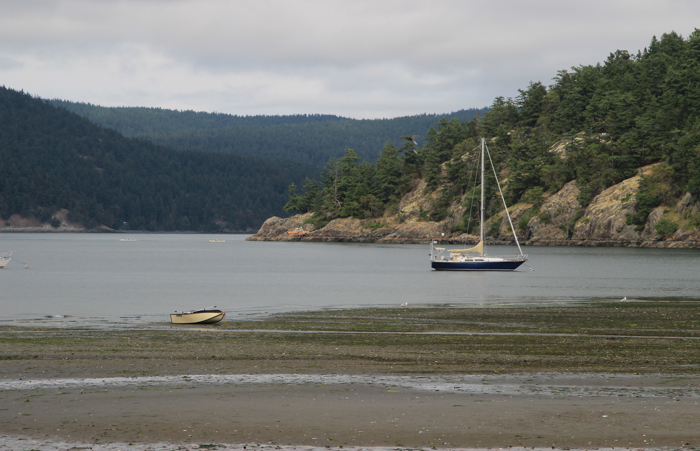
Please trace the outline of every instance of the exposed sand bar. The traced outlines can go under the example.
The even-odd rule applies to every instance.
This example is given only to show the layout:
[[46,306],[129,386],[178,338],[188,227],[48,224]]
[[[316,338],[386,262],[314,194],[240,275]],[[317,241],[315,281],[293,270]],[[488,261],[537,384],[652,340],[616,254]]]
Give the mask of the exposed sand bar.
[[[583,309],[402,309],[378,311],[320,312],[273,317],[257,323],[230,322],[207,329],[110,330],[0,328],[0,449],[68,449],[79,446],[134,444],[155,449],[196,449],[198,445],[265,446],[460,448],[519,447],[622,448],[700,447],[700,347],[694,337],[700,335],[698,307],[695,303],[594,306]],[[288,334],[283,330],[344,331],[340,334]],[[493,332],[497,335],[449,334],[455,332]],[[421,335],[403,332],[437,332]]]
[[0,381],[0,391],[39,390],[46,389],[63,391],[76,389],[80,391],[118,388],[146,390],[151,388],[160,390],[212,386],[239,386],[356,385],[378,386],[393,392],[397,390],[412,390],[418,392],[434,392],[476,395],[580,397],[668,398],[674,400],[682,398],[700,399],[700,383],[696,386],[690,382],[696,378],[657,375],[647,376],[636,375],[539,373],[520,375],[435,375],[413,376],[378,375],[283,374],[261,374],[195,375],[99,378],[8,380]]
[[610,381],[603,376],[570,375],[562,381],[556,374],[523,376],[519,385],[516,379],[483,376],[480,384],[474,380],[445,392],[433,386],[448,388],[451,384],[440,378],[340,378],[317,376],[236,377],[234,385],[221,378],[212,377],[208,383],[202,383],[203,376],[158,382],[134,380],[130,385],[121,381],[89,381],[84,387],[71,383],[50,388],[4,389],[0,392],[2,431],[7,434],[75,440],[88,443],[133,442],[167,442],[176,444],[229,443],[261,443],[278,445],[440,447],[460,447],[547,446],[585,448],[590,447],[624,447],[697,446],[700,439],[700,377],[694,380],[696,386],[674,387],[679,381],[666,377],[615,377]]

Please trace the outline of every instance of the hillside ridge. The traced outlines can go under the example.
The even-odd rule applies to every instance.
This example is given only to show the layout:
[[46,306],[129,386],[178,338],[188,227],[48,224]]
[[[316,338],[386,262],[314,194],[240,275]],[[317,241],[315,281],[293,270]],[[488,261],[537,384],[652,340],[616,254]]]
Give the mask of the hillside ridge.
[[145,141],[125,137],[114,130],[98,126],[79,116],[22,92],[0,86],[0,231],[94,231],[119,230],[229,232],[254,231],[270,215],[281,214],[287,185],[319,172],[315,166],[283,160],[266,160],[254,157],[174,150]]
[[415,136],[417,142],[422,142],[425,132],[432,126],[436,126],[441,118],[456,119],[462,122],[469,121],[479,114],[484,114],[489,108],[471,108],[443,114],[422,114],[386,119],[355,119],[325,114],[270,115],[240,116],[229,114],[171,110],[159,108],[133,107],[108,107],[54,99],[49,103],[79,115],[98,125],[111,128],[128,137],[147,139],[157,144],[176,149],[285,159],[323,166],[328,159],[342,156],[343,148],[350,147],[363,159],[374,162],[386,141],[396,141],[405,135]]

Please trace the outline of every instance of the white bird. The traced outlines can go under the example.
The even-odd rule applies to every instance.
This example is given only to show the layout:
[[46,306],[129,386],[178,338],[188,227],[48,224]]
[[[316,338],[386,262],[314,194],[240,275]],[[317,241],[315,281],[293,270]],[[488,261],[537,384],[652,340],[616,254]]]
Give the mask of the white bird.
[[402,302],[401,307],[405,307],[404,308],[408,306],[408,302],[404,302],[406,303],[403,303]]
[[626,296],[622,298],[621,301],[627,301],[627,300]]

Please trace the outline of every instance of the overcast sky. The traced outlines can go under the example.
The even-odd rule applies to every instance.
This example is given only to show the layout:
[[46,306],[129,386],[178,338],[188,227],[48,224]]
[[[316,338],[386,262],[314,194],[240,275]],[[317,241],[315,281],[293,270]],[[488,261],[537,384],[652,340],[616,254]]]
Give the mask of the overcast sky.
[[700,0],[483,0],[479,1],[433,0],[252,0],[131,0],[0,0],[0,85],[47,98],[57,98],[109,106],[147,106],[245,115],[315,113],[332,114],[357,118],[385,118],[426,113],[444,113],[468,108],[490,106],[496,96],[514,97],[533,80],[549,85],[558,70],[605,61],[609,53],[621,48],[634,53],[648,45],[652,37],[674,31],[686,37],[700,24]]

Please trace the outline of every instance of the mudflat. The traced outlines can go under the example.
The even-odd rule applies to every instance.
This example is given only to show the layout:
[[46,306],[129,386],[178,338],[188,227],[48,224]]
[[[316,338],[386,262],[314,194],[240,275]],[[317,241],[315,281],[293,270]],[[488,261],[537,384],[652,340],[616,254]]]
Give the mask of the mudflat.
[[0,429],[7,440],[19,437],[93,444],[118,443],[164,443],[186,447],[206,444],[211,450],[222,444],[264,444],[276,446],[366,446],[455,448],[518,447],[643,447],[700,447],[700,308],[697,302],[596,303],[581,306],[485,309],[421,308],[359,310],[286,314],[257,321],[227,322],[211,327],[153,325],[153,329],[121,330],[0,327]]

